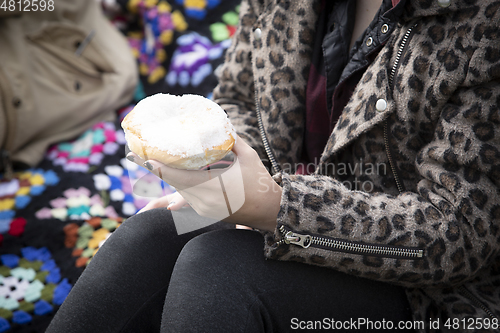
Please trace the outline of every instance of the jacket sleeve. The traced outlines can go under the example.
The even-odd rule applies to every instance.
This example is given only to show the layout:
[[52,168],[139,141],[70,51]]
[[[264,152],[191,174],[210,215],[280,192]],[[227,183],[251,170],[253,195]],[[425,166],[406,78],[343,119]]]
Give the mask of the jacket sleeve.
[[254,80],[252,66],[252,48],[250,34],[253,33],[253,26],[256,21],[257,17],[254,10],[247,1],[243,1],[240,7],[240,18],[239,25],[232,39],[232,43],[226,54],[226,58],[222,67],[218,85],[215,88],[213,94],[214,101],[220,105],[226,112],[238,135],[244,139],[250,146],[256,150],[261,158],[265,159],[266,157],[259,131],[255,108],[255,101]]
[[[298,261],[332,268],[346,273],[410,287],[433,286],[452,286],[472,279],[478,271],[488,266],[499,255],[500,217],[500,87],[500,61],[486,61],[488,50],[477,50],[470,62],[469,69],[476,65],[483,70],[482,81],[478,81],[477,70],[472,71],[441,110],[437,118],[433,139],[419,150],[415,162],[418,181],[416,190],[393,196],[382,193],[369,193],[350,190],[333,178],[321,175],[306,176],[281,174],[283,192],[277,230],[273,233],[266,233],[265,254],[268,258]],[[422,251],[422,258],[404,258],[397,253],[409,249]]]

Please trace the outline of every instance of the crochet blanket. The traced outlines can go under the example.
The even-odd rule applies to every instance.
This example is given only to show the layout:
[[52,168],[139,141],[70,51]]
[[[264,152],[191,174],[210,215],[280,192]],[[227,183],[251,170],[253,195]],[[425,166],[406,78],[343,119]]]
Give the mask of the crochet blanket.
[[103,7],[110,19],[127,37],[139,65],[141,82],[131,105],[117,111],[119,116],[116,122],[97,123],[72,141],[56,143],[48,150],[45,158],[36,168],[18,171],[10,181],[0,176],[0,332],[44,332],[50,321],[80,275],[99,248],[124,219],[134,214],[151,200],[174,191],[170,186],[140,167],[125,159],[125,139],[119,122],[133,107],[133,103],[149,95],[160,92],[175,94],[196,93],[209,97],[217,81],[217,67],[221,64],[238,20],[238,0],[177,0],[168,2],[163,0],[128,0],[118,1],[102,0]]

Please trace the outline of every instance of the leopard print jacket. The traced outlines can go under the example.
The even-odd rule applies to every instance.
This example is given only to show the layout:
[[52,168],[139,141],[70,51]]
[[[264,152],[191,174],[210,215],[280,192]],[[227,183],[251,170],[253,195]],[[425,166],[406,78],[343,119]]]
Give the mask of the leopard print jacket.
[[[302,150],[305,118],[305,95],[319,6],[318,1],[248,0],[241,4],[240,23],[220,75],[220,81],[214,92],[214,98],[227,112],[239,133],[277,172],[275,178],[283,189],[281,208],[277,218],[278,227],[274,233],[265,233],[265,254],[268,258],[297,261],[332,268],[345,273],[404,286],[416,320],[427,322],[431,318],[440,320],[440,331],[495,331],[499,329],[475,329],[444,327],[446,320],[456,321],[468,318],[487,318],[498,323],[500,313],[500,0],[407,0],[402,17],[361,79],[333,131],[313,175],[295,175],[293,166],[299,163]],[[433,331],[429,326],[420,331]]]

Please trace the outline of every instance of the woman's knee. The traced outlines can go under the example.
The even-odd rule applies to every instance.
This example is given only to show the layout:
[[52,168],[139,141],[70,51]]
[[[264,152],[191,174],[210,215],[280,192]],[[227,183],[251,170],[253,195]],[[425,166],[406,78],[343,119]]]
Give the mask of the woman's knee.
[[211,230],[227,228],[222,222],[184,234],[179,235],[177,231],[171,211],[164,208],[156,208],[135,215],[127,219],[111,236],[103,247],[112,247],[114,252],[119,251],[123,251],[137,255],[142,253],[146,256],[161,256],[176,257],[184,246],[189,240],[197,235]]
[[245,230],[221,230],[202,234],[192,239],[185,245],[178,258],[173,271],[163,310],[162,328],[166,331],[203,332],[229,331],[225,327],[235,332],[242,332],[249,309],[254,299],[254,285],[251,281],[256,272],[254,262],[259,261],[264,261],[262,254],[262,236],[257,232]]
[[164,208],[157,208],[137,214],[127,219],[116,231],[113,236],[125,237],[130,241],[136,244],[144,244],[145,241],[150,241],[157,238],[163,238],[161,239],[169,238],[176,235],[172,217],[170,211]]
[[231,230],[219,230],[202,234],[190,240],[184,247],[179,256],[177,263],[179,265],[191,265],[198,267],[205,263],[210,263],[213,267],[219,263],[226,267],[231,264],[235,264],[239,265],[243,260],[248,267],[250,262],[263,260],[263,254],[262,249],[263,239],[261,234],[254,231],[233,229]]

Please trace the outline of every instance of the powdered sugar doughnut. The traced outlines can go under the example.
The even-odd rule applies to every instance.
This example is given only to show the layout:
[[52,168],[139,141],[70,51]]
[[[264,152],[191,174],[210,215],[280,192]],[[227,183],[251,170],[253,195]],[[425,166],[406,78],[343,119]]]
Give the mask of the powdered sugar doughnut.
[[180,96],[165,94],[156,94],[140,101],[135,107],[124,119],[121,125],[125,132],[125,136],[129,149],[145,160],[156,160],[171,167],[182,169],[194,170],[218,161],[224,157],[232,148],[236,139],[236,132],[223,109],[216,103],[202,96],[188,94]]

